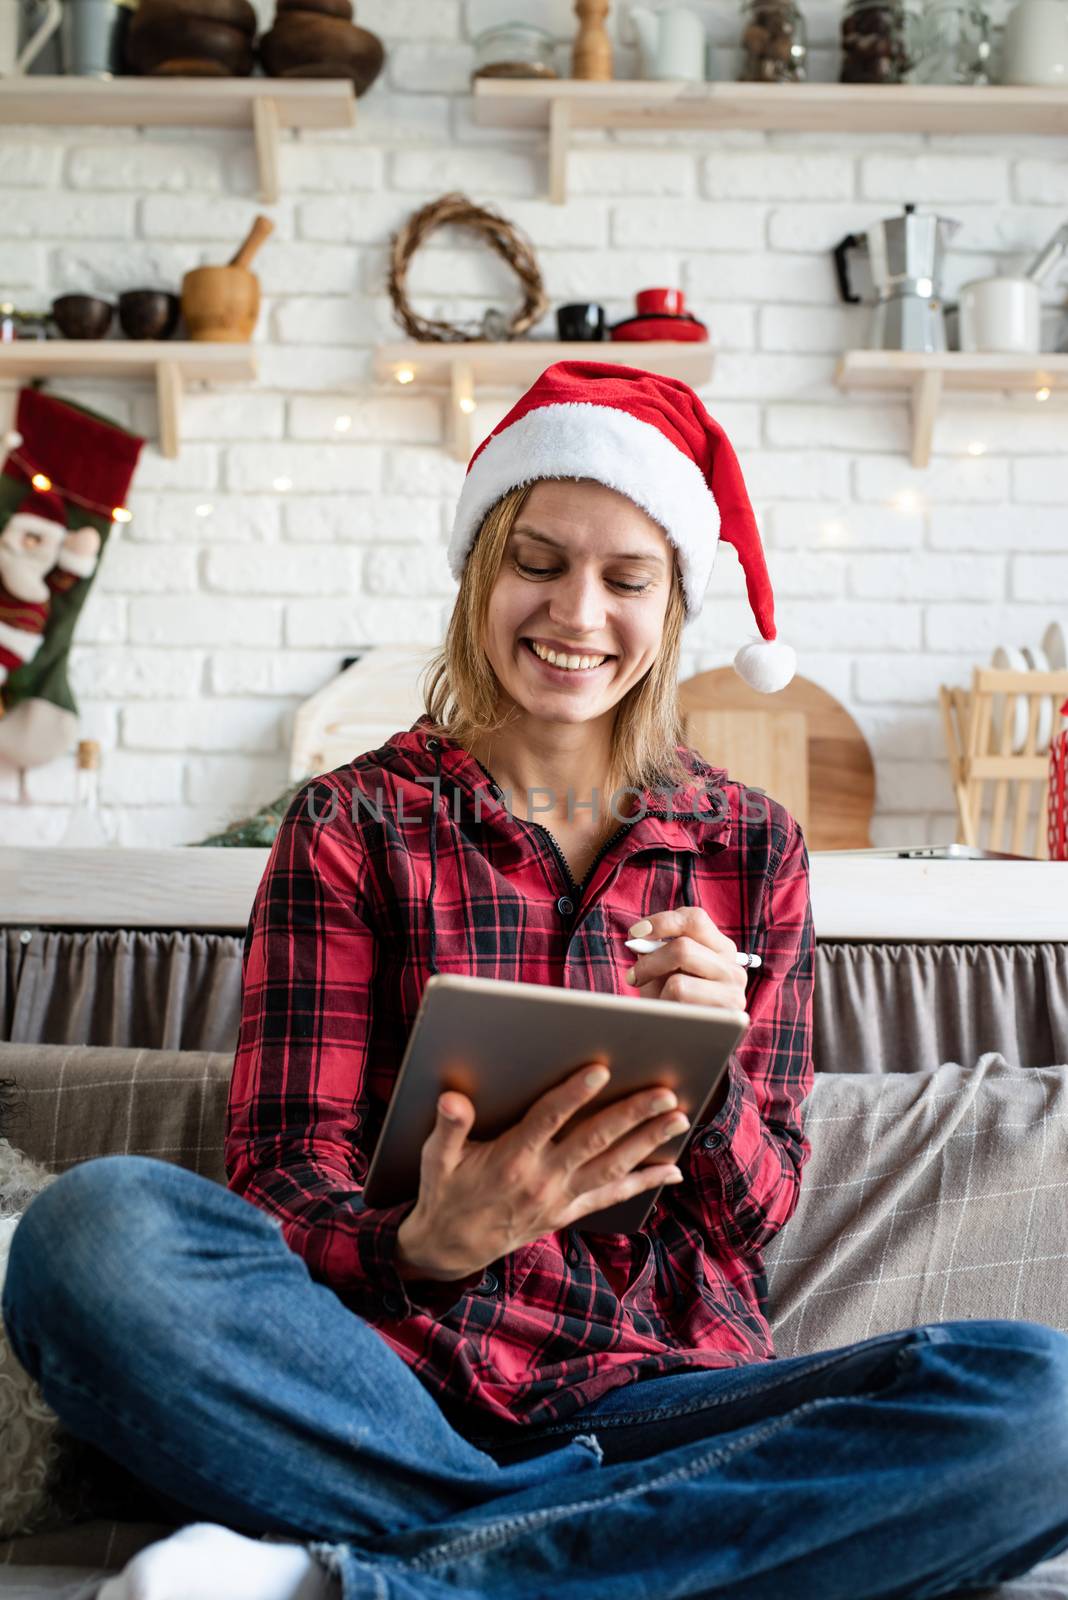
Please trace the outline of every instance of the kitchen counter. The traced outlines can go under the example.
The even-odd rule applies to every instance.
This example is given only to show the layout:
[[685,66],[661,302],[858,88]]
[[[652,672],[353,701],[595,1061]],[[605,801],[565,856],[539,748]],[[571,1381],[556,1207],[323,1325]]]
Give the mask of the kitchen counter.
[[[880,941],[1068,941],[1068,862],[934,861],[863,858],[835,852],[813,852],[810,859],[813,915],[817,939]],[[243,930],[270,851],[265,848],[63,849],[0,847],[0,924],[63,927],[180,928],[202,930]]]

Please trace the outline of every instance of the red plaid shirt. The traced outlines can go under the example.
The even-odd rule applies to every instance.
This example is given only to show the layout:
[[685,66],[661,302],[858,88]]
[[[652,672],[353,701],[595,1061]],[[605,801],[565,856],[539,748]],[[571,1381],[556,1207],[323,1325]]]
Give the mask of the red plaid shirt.
[[[376,1329],[455,1419],[473,1413],[485,1437],[562,1419],[619,1384],[688,1367],[731,1367],[773,1358],[761,1251],[795,1211],[808,1146],[800,1106],[812,1087],[811,1022],[814,952],[806,846],[799,826],[783,807],[680,748],[694,781],[682,790],[644,792],[646,814],[620,825],[578,887],[548,829],[512,815],[487,770],[455,741],[429,736],[425,716],[375,750],[301,788],[282,822],[255,898],[244,946],[242,1015],[229,1099],[225,1156],[229,1187],[281,1220],[284,1237],[313,1273]],[[642,1235],[629,1236],[557,1230],[456,1283],[402,1279],[395,1267],[396,1230],[413,1205],[367,1209],[360,1194],[425,982],[433,970],[617,993],[628,993],[626,931],[639,917],[680,904],[700,904],[738,947],[761,954],[746,993],[750,1025],[730,1063],[726,1098],[713,1120],[692,1130],[680,1162],[686,1181],[666,1187]]]

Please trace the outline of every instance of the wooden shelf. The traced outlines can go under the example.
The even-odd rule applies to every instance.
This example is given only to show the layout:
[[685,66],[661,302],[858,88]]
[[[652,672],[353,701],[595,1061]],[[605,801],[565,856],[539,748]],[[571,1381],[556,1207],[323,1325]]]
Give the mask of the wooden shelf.
[[1029,356],[956,352],[930,353],[871,350],[851,350],[844,353],[835,372],[836,381],[843,390],[884,391],[890,389],[907,389],[911,393],[912,435],[911,464],[922,469],[929,464],[933,426],[944,390],[985,391],[1036,391],[1068,385],[1068,355],[1043,353]]
[[472,453],[470,418],[478,388],[527,387],[545,368],[560,360],[597,360],[636,366],[698,386],[710,380],[714,361],[713,347],[707,341],[698,343],[598,341],[564,342],[536,339],[505,342],[409,342],[380,346],[374,354],[374,378],[399,383],[398,372],[412,372],[407,388],[446,387],[451,391],[450,450],[455,459],[467,461]]
[[21,340],[0,344],[0,381],[57,376],[155,379],[159,413],[160,451],[164,456],[175,457],[179,450],[181,405],[186,382],[248,382],[256,377],[257,358],[250,344],[179,341],[141,341],[119,339],[94,341],[66,340]]
[[566,160],[571,132],[576,129],[752,129],[764,131],[839,132],[1011,133],[1068,134],[1068,89],[1034,87],[905,85],[702,83],[621,80],[607,83],[562,79],[505,80],[474,78],[474,120],[484,126],[547,128],[549,135],[549,195],[556,204],[566,201]]
[[255,137],[260,179],[260,199],[271,205],[279,200],[279,132],[288,128],[332,129],[354,126],[356,119],[356,99],[349,79],[277,79],[266,77],[211,79],[154,77],[124,77],[106,81],[70,76],[29,76],[0,80],[0,124],[143,126],[177,125],[249,128]]

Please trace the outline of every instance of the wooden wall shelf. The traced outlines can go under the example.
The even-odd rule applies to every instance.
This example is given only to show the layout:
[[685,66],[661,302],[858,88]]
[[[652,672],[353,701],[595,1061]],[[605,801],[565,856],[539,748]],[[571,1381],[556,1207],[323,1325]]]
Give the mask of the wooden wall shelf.
[[[380,346],[374,354],[374,378],[411,388],[444,387],[451,391],[449,446],[454,459],[468,461],[472,450],[470,415],[475,409],[477,388],[527,388],[545,368],[560,360],[595,360],[636,366],[698,386],[710,380],[714,362],[714,350],[709,342],[696,343],[599,341],[563,342],[535,339],[499,343],[474,341],[449,343],[409,342]],[[397,374],[412,373],[406,381]]]
[[930,353],[869,350],[846,350],[836,369],[836,381],[843,390],[879,390],[906,389],[910,392],[913,436],[911,457],[912,465],[922,469],[929,464],[934,421],[944,390],[985,391],[1053,391],[1068,384],[1068,354],[1042,354],[1026,356],[960,352]]
[[245,383],[255,378],[257,370],[256,354],[248,343],[220,343],[185,341],[85,340],[26,340],[0,344],[0,381],[64,376],[79,378],[89,377],[154,379],[157,392],[161,455],[174,458],[179,451],[181,405],[186,381]]
[[69,76],[30,75],[0,81],[0,124],[136,126],[177,125],[250,128],[256,143],[262,201],[271,205],[279,200],[279,133],[286,128],[344,128],[356,124],[356,101],[351,80],[278,79],[266,77],[208,79],[155,77],[123,77],[108,81]]
[[810,84],[702,83],[642,81],[512,80],[474,79],[474,120],[484,126],[547,128],[549,135],[549,196],[555,204],[566,201],[566,158],[573,129],[752,129],[764,131],[840,132],[1011,133],[1068,134],[1068,94],[1059,87]]

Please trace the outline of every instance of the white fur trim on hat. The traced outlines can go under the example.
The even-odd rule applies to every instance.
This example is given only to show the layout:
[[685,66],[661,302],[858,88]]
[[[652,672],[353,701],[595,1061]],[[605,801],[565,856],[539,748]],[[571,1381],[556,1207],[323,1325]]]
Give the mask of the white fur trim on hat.
[[537,407],[491,438],[469,468],[459,499],[448,549],[450,572],[459,581],[470,548],[487,512],[509,490],[541,478],[591,479],[622,493],[661,525],[679,555],[688,620],[699,614],[711,575],[720,530],[719,510],[701,468],[654,426],[617,407],[583,402],[566,402]]

